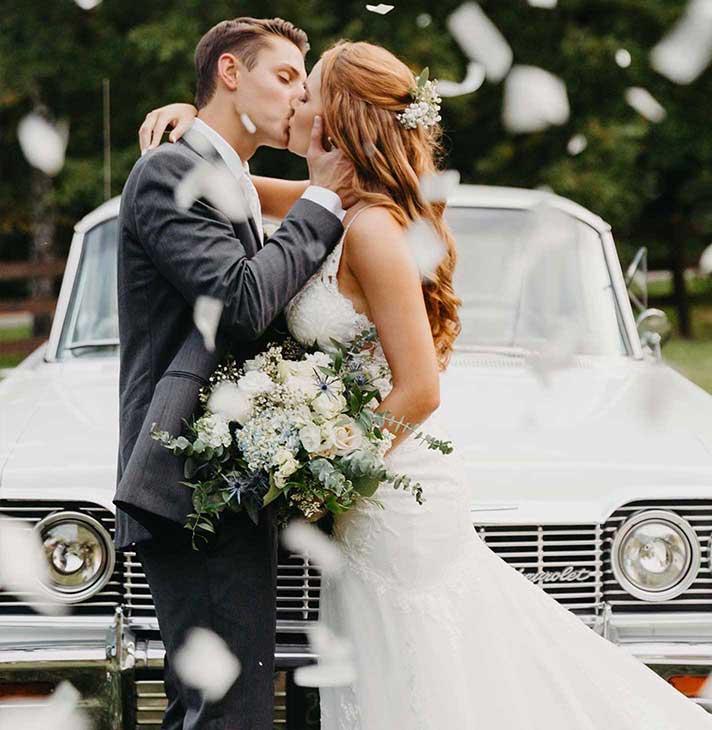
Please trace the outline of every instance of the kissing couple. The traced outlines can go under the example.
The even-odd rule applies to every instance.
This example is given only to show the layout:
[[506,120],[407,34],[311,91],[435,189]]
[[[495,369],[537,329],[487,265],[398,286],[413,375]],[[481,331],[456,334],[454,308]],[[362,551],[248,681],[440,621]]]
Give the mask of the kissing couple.
[[[437,93],[388,50],[368,43],[338,42],[306,74],[307,35],[282,19],[236,18],[211,27],[196,46],[196,105],[174,104],[149,113],[139,132],[143,151],[124,186],[119,217],[120,436],[117,493],[117,548],[137,551],[151,588],[166,653],[164,671],[168,703],[162,727],[168,730],[272,730],[278,532],[270,504],[256,526],[245,513],[224,512],[208,544],[196,552],[183,525],[192,505],[180,462],[149,435],[153,423],[176,434],[197,409],[199,392],[227,353],[241,364],[287,333],[304,345],[354,341],[365,328],[376,326],[375,349],[390,377],[379,409],[437,435],[447,435],[438,413],[440,375],[446,368],[460,328],[452,280],[456,259],[454,240],[443,218],[445,202],[428,200],[420,186],[423,177],[437,173],[441,130]],[[345,568],[339,576],[323,575],[319,620],[353,646],[354,681],[338,686],[326,680],[319,689],[323,730],[368,730],[468,728],[539,730],[664,728],[668,730],[711,730],[712,718],[631,655],[590,630],[578,618],[492,552],[473,530],[469,515],[472,490],[459,459],[417,447],[410,431],[394,429],[387,462],[422,485],[428,500],[417,505],[405,491],[378,488],[384,510],[367,501],[334,518],[332,537],[344,554]],[[175,672],[175,656],[195,626],[217,633],[241,663],[241,675],[220,700],[211,702]],[[190,173],[208,161],[232,177],[250,213],[234,221],[206,195],[185,206],[176,202],[176,190]],[[310,179],[303,182],[251,177],[247,163],[260,145],[284,149],[307,158]],[[419,222],[429,225],[441,243],[443,255],[435,270],[422,277],[408,244],[408,229]],[[223,303],[214,348],[207,348],[193,318],[196,301],[205,295]],[[270,237],[263,236],[262,214],[283,220]],[[159,144],[168,125],[170,143]]]

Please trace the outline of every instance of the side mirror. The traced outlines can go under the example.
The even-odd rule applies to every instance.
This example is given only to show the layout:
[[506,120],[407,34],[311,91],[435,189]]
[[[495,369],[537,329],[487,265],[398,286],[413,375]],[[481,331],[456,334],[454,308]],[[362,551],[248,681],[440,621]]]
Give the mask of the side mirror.
[[642,247],[638,251],[628,268],[625,275],[625,282],[631,301],[641,314],[641,315],[647,311],[648,307],[647,275],[648,271],[647,262],[647,247]]
[[667,343],[672,333],[672,326],[665,312],[659,309],[651,308],[643,311],[638,317],[636,321],[637,328],[642,346],[650,349],[656,356],[659,360],[661,357],[661,348]]

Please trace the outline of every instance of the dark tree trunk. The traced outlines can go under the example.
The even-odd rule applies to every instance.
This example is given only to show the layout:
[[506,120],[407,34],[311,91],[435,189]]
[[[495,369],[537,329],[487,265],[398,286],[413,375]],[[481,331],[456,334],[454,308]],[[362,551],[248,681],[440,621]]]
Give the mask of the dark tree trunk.
[[[56,214],[53,197],[53,179],[40,170],[33,168],[32,174],[31,244],[30,259],[32,263],[51,262],[55,257]],[[35,298],[50,298],[54,297],[53,284],[53,279],[49,277],[39,277],[31,280],[30,285],[30,297]],[[33,336],[48,336],[52,318],[50,314],[40,314],[34,316],[33,331]]]

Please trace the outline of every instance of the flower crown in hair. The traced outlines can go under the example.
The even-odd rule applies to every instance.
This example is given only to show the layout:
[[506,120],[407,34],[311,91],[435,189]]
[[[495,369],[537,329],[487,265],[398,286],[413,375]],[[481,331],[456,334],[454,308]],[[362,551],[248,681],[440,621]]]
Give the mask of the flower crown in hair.
[[437,80],[429,81],[429,69],[427,66],[416,79],[416,87],[410,90],[411,95],[414,100],[402,113],[396,114],[397,118],[406,129],[415,129],[419,124],[426,128],[434,126],[441,120],[440,111],[440,104],[442,100],[438,95],[436,89]]

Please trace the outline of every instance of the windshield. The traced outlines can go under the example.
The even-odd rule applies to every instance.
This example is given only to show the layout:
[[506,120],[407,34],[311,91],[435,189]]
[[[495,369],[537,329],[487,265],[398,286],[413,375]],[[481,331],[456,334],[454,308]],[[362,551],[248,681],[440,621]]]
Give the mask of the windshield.
[[[474,208],[449,208],[446,216],[457,240],[458,260],[455,276],[455,290],[463,302],[460,312],[463,328],[456,347],[461,350],[502,348],[530,350],[540,348],[564,320],[581,334],[578,354],[599,355],[626,355],[626,349],[600,237],[593,228],[565,213],[545,214],[523,210]],[[85,236],[83,251],[60,342],[60,357],[115,355],[118,350],[118,324],[116,278],[117,219],[111,219],[91,229]]]
[[594,229],[570,215],[551,208],[528,210],[471,208],[449,208],[446,216],[456,238],[458,260],[455,275],[455,289],[462,302],[460,313],[463,329],[456,346],[460,350],[499,348],[537,350],[564,328],[574,331],[578,340],[577,355],[625,355],[627,351],[619,322],[615,298],[600,236]]
[[61,357],[78,357],[86,355],[115,355],[118,351],[117,274],[117,219],[113,218],[93,228],[85,234],[82,254],[61,337],[59,350]]

